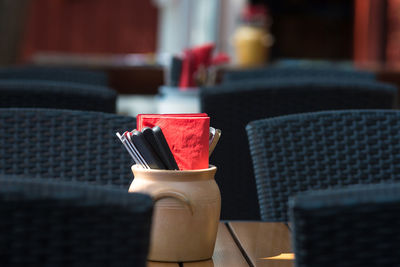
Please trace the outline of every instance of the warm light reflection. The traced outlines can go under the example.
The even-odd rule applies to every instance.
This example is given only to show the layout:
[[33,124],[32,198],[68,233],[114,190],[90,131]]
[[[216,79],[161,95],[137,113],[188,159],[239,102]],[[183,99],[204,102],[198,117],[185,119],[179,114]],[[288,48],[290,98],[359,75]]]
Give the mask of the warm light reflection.
[[294,253],[282,253],[279,255],[270,257],[260,258],[262,259],[279,260],[294,260],[295,258]]

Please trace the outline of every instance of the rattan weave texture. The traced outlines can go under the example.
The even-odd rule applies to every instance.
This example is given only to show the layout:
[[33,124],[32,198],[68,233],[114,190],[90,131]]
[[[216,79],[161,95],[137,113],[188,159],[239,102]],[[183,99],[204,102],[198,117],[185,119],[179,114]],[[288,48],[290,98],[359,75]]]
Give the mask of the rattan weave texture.
[[136,128],[136,118],[126,116],[97,112],[45,109],[0,109],[0,174],[6,174],[25,175],[31,177],[51,178],[59,180],[78,181],[94,184],[115,185],[128,189],[133,177],[130,168],[133,162],[115,135],[117,131],[122,132]]
[[13,80],[21,80],[52,81],[67,82],[101,86],[108,86],[108,78],[105,72],[99,71],[94,71],[86,69],[73,68],[53,67],[46,67],[32,66],[28,65],[26,66],[10,67],[6,67],[0,68],[0,80],[8,79]]
[[291,208],[292,234],[294,250],[296,255],[296,266],[300,267],[335,266],[351,267],[356,266],[400,266],[400,256],[399,252],[400,236],[400,188],[400,183],[392,184],[355,185],[340,189],[331,189],[301,193],[289,202]]
[[374,80],[375,76],[373,73],[351,69],[341,69],[333,67],[292,67],[272,66],[274,67],[257,68],[242,70],[232,70],[224,72],[223,83],[233,83],[245,80],[260,80],[279,79],[283,78],[288,79],[296,79],[304,77],[334,79],[361,80]]
[[111,113],[115,113],[116,109],[116,99],[117,93],[113,90],[107,87],[95,85],[76,83],[70,83],[55,81],[21,80],[0,80],[0,108],[6,108],[10,107],[19,108],[49,108],[66,109],[81,110],[98,111]]
[[302,191],[340,187],[355,184],[371,184],[375,183],[400,181],[400,112],[387,110],[349,110],[345,111],[330,111],[290,115],[254,121],[246,127],[248,135],[253,162],[262,219],[270,221],[288,221],[288,198]]
[[140,194],[129,194],[126,190],[106,188],[102,186],[97,186],[51,180],[20,178],[9,176],[0,176],[0,256],[1,266],[146,266],[146,257],[148,252],[153,202],[149,196]]
[[297,113],[326,110],[351,109],[389,109],[393,108],[397,90],[394,86],[373,82],[348,80],[304,79],[290,79],[276,80],[267,82],[247,81],[208,88],[201,88],[201,99],[202,111],[207,113],[210,117],[212,126],[222,130],[222,135],[218,145],[210,159],[210,163],[217,166],[216,180],[221,190],[222,198],[222,219],[236,219],[255,220],[260,218],[257,198],[257,194],[245,127],[251,121],[276,116]]

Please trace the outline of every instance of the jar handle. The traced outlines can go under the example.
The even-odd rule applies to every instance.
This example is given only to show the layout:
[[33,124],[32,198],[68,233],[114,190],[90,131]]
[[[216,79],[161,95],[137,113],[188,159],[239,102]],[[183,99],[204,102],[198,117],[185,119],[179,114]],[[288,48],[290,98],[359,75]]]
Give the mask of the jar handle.
[[160,191],[153,194],[153,198],[154,202],[158,202],[156,201],[166,198],[173,198],[178,200],[187,206],[188,206],[189,209],[192,215],[193,215],[194,211],[193,210],[193,206],[191,202],[186,196],[186,195],[178,191],[171,191],[165,190],[161,191]]

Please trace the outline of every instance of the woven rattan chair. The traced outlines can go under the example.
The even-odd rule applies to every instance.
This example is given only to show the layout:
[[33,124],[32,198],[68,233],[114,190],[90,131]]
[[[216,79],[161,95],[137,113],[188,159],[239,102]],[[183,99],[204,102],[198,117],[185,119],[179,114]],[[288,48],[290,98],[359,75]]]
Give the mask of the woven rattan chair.
[[260,219],[257,197],[257,194],[245,127],[251,121],[264,118],[288,114],[325,110],[376,108],[389,109],[393,107],[397,88],[381,83],[361,81],[302,79],[296,80],[277,80],[269,82],[244,82],[202,89],[201,94],[202,111],[207,113],[211,119],[211,125],[222,130],[222,135],[218,145],[209,161],[218,167],[216,178],[222,193],[222,219]]
[[269,221],[288,221],[287,208],[288,198],[302,191],[341,187],[353,184],[369,184],[400,181],[400,111],[380,110],[349,110],[347,111],[333,111],[297,114],[255,121],[252,122],[246,127],[248,134],[256,181],[261,215],[261,219]]
[[148,253],[151,221],[153,203],[149,196],[142,194],[129,194],[126,190],[84,185],[76,183],[64,183],[47,180],[35,179],[24,179],[8,176],[0,176],[0,257],[2,266],[146,266],[146,258]]
[[132,117],[96,112],[44,109],[0,109],[0,174],[25,175],[31,177],[50,178],[60,180],[87,182],[91,184],[114,185],[128,189],[133,177],[130,168],[133,162],[114,133],[134,129],[137,121]]
[[245,80],[253,81],[256,80],[287,79],[295,79],[304,77],[317,78],[335,79],[358,80],[374,80],[375,76],[374,73],[352,69],[343,69],[331,67],[294,67],[274,66],[272,67],[259,68],[240,70],[230,70],[225,72],[223,76],[223,83],[234,83]]
[[110,88],[85,84],[50,81],[11,80],[0,80],[0,108],[10,107],[21,108],[51,108],[64,109],[85,110],[115,113],[116,107],[116,92]]
[[86,84],[97,86],[108,86],[108,77],[104,72],[75,68],[47,67],[44,67],[25,65],[27,66],[10,67],[6,67],[0,68],[0,81],[5,79],[10,80],[51,81]]
[[399,226],[400,220],[400,184],[361,185],[351,186],[345,189],[332,189],[301,193],[289,202],[291,211],[293,244],[296,258],[296,267],[338,266],[342,267],[365,266],[400,266],[400,256],[398,252],[400,248],[400,230]]

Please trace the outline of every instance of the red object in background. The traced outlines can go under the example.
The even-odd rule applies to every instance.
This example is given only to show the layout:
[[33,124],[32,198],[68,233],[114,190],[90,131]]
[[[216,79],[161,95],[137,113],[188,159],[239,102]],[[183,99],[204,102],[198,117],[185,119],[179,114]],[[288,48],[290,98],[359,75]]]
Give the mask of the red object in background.
[[386,63],[391,66],[398,67],[400,66],[400,0],[388,0],[387,11],[387,32],[386,59]]
[[387,67],[396,67],[400,66],[400,19],[399,15],[400,11],[400,0],[355,0],[354,38],[354,60],[357,65],[362,66],[379,66],[382,62]]
[[198,114],[139,114],[137,117],[137,130],[142,130],[144,126],[152,128],[157,125],[161,128],[167,142],[172,152],[180,170],[185,170],[204,169],[208,168],[209,162],[209,129],[210,119],[205,113]]
[[191,50],[187,50],[184,52],[184,56],[183,58],[181,75],[180,79],[179,86],[183,91],[186,88],[194,87],[195,85],[194,76],[195,70],[195,66],[194,56]]
[[249,4],[242,10],[241,15],[241,20],[244,22],[249,22],[260,21],[265,23],[269,16],[267,7],[265,5],[259,4]]
[[385,9],[386,0],[355,0],[354,5],[355,18],[354,19],[354,59],[355,63],[364,64],[381,62],[384,61],[384,51],[385,49],[384,45],[386,36],[385,35],[385,31],[386,7]]
[[250,4],[243,9],[242,12],[241,17],[242,15],[242,19],[250,19],[255,16],[267,16],[268,12],[267,13],[267,9],[264,5],[256,4],[250,5],[252,4]]
[[193,52],[195,60],[195,64],[197,67],[202,66],[207,67],[210,65],[211,61],[212,53],[215,46],[211,43],[203,45],[193,48],[192,52]]
[[230,62],[230,58],[228,54],[224,53],[218,53],[213,59],[212,57],[211,64],[212,65],[217,65],[226,64]]
[[21,49],[21,61],[27,61],[35,52],[54,52],[92,54],[148,53],[156,51],[157,23],[158,11],[151,1],[111,0],[80,1],[76,0],[33,0],[31,5],[27,22],[26,30]]
[[212,54],[214,48],[214,44],[211,43],[195,47],[185,50],[183,60],[181,76],[179,86],[183,91],[185,88],[194,87],[196,86],[195,79],[196,72],[202,67],[207,68],[211,64],[211,60]]

